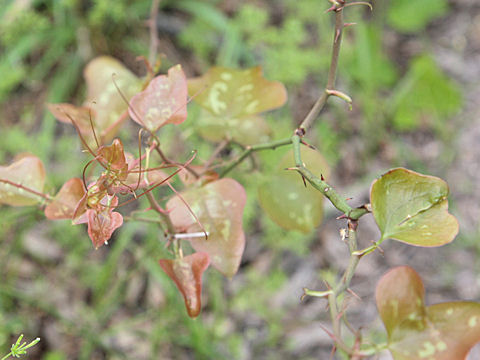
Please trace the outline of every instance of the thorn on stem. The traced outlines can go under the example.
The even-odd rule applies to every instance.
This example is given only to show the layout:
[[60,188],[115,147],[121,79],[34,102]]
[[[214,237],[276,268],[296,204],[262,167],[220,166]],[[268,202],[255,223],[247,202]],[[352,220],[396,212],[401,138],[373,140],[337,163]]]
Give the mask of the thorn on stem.
[[350,27],[355,25],[358,23],[352,22],[350,23],[344,23],[344,28]]
[[302,139],[300,142],[304,145],[311,149],[316,150],[317,150],[316,147],[312,146],[314,145],[309,144]]
[[353,289],[347,288],[347,290],[346,291],[350,293],[353,296],[360,301],[362,301],[361,297],[352,290]]
[[336,9],[336,6],[334,5],[331,6],[331,7],[324,11],[326,12],[323,13],[327,13],[333,11],[337,10]]

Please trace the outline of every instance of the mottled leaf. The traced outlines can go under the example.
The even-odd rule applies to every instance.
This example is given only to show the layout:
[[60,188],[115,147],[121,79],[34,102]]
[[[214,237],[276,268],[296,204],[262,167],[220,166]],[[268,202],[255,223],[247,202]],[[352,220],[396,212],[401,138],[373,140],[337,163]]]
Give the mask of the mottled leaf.
[[221,142],[222,140],[229,139],[244,145],[251,145],[269,141],[271,131],[270,127],[262,117],[253,115],[240,118],[227,118],[214,115],[208,111],[202,109],[198,123],[198,131],[201,136],[206,139],[213,142]]
[[439,246],[451,242],[458,232],[458,223],[455,217],[448,213],[448,185],[441,179],[436,177],[423,175],[403,168],[398,168],[389,171],[373,182],[371,189],[371,202],[373,214],[382,234],[381,241],[390,238],[417,246]]
[[198,252],[175,260],[169,259],[163,259],[159,260],[160,265],[165,272],[175,283],[184,298],[186,308],[190,317],[194,318],[198,316],[201,310],[202,273],[208,268],[210,262],[209,255],[204,252]]
[[190,96],[195,96],[195,101],[215,115],[220,116],[226,116],[230,118],[242,117],[255,114],[276,108],[282,106],[286,101],[287,97],[285,88],[281,83],[273,81],[269,81],[264,78],[260,67],[256,67],[244,70],[240,70],[221,67],[212,67],[204,76],[189,80],[188,84]]
[[[182,197],[189,205],[209,235],[207,240],[202,236],[190,238],[192,246],[196,251],[202,251],[209,254],[213,266],[226,276],[231,277],[237,272],[245,244],[245,238],[242,225],[243,210],[246,202],[245,189],[233,179],[225,178],[207,184],[198,188],[192,188],[181,193]],[[175,196],[167,202],[167,209],[171,211],[170,216],[174,225],[179,232],[185,232],[189,233],[202,231],[195,219],[179,197]]]
[[168,76],[162,75],[155,77],[144,91],[135,95],[130,102],[129,114],[134,121],[153,132],[162,126],[169,123],[176,124],[182,123],[187,118],[187,112],[186,108],[188,95],[186,78],[180,65],[177,65],[169,69]]
[[73,219],[75,211],[80,201],[84,196],[86,192],[82,180],[79,178],[72,178],[65,183],[52,201],[45,207],[45,216],[49,219]]
[[139,91],[141,90],[142,80],[125,67],[122,63],[115,59],[107,56],[102,56],[96,58],[89,62],[84,71],[84,75],[87,85],[87,96],[86,105],[92,107],[97,113],[96,122],[101,129],[105,129],[116,122],[122,113],[127,110],[128,106],[122,98],[115,86],[114,81],[128,100]]
[[95,140],[90,123],[91,116],[98,141],[102,144],[111,140],[116,134],[123,123],[127,118],[127,111],[128,105],[115,86],[115,82],[128,101],[131,97],[141,90],[143,80],[138,78],[116,59],[106,56],[101,56],[90,61],[84,70],[84,75],[87,85],[87,98],[83,106],[76,106],[64,103],[58,104],[47,104],[48,108],[58,120],[66,123],[71,124],[71,118],[75,121],[81,134],[84,138],[89,146],[95,146]]
[[428,306],[424,306],[424,289],[422,281],[418,275],[411,267],[401,266],[391,270],[381,278],[376,291],[377,308],[388,332],[388,348],[391,352],[395,360],[464,360],[470,350],[480,339],[480,304],[472,302],[450,302]]
[[[300,175],[297,172],[285,170],[286,168],[294,166],[293,151],[287,152],[280,162],[276,174],[259,186],[258,191],[259,202],[262,208],[273,221],[283,228],[289,230],[297,230],[306,233],[311,231],[320,224],[323,216],[323,195],[311,186],[305,187]],[[308,169],[318,176],[329,177],[329,170],[326,162],[319,152],[306,147],[302,147],[302,159]]]
[[190,96],[206,110],[201,116],[199,124],[201,135],[212,141],[221,141],[227,137],[246,145],[264,141],[270,131],[263,119],[256,115],[262,112],[280,107],[286,102],[287,96],[284,86],[279,82],[269,81],[264,78],[260,66],[244,70],[240,70],[221,67],[213,67],[202,77],[189,80],[188,84]]
[[383,276],[376,289],[376,299],[378,310],[389,336],[391,336],[394,330],[406,319],[413,321],[423,318],[425,316],[424,299],[425,290],[420,276],[411,268],[407,266],[395,268]]
[[[38,157],[31,155],[25,155],[8,166],[0,166],[0,204],[6,204],[14,206],[23,206],[34,205],[43,199],[34,193],[27,190],[29,189],[42,194],[45,181],[45,170],[42,162]],[[23,189],[15,186],[14,184],[23,186],[28,189]]]

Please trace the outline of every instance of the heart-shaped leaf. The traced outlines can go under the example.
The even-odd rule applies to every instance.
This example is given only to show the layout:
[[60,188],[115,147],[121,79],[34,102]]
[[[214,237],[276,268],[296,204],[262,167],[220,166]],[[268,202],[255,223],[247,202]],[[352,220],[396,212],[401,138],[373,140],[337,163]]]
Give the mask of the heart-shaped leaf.
[[79,178],[72,178],[65,183],[57,194],[52,202],[47,205],[45,209],[45,215],[47,218],[52,220],[57,219],[72,219],[76,209],[80,201],[84,196],[86,192],[82,180]]
[[[273,221],[283,228],[289,230],[297,230],[306,233],[311,231],[320,224],[323,217],[323,195],[311,186],[305,187],[301,178],[296,172],[284,170],[294,165],[293,151],[291,150],[284,155],[277,168],[275,175],[259,186],[258,191],[259,202],[262,208]],[[308,169],[318,176],[323,175],[328,178],[329,170],[326,162],[319,152],[303,146],[302,151],[302,159]]]
[[127,170],[127,164],[125,156],[124,149],[122,142],[118,139],[114,139],[111,145],[107,146],[101,146],[98,150],[99,160],[103,161],[104,165],[105,165],[110,169],[118,171],[122,170],[125,174]]
[[95,111],[88,107],[84,106],[77,106],[66,103],[51,103],[46,105],[48,109],[55,118],[61,122],[76,126],[76,128],[88,146],[92,147],[96,147],[96,139],[101,143],[103,139],[99,136],[102,132],[95,122]]
[[43,198],[35,194],[35,192],[42,193],[45,181],[45,170],[42,162],[38,157],[31,155],[25,155],[8,166],[0,166],[0,204],[6,204],[14,206],[25,206],[37,204]]
[[107,56],[103,56],[94,59],[88,63],[84,71],[84,76],[87,83],[87,98],[83,106],[77,106],[65,103],[55,104],[48,104],[47,106],[50,111],[59,121],[71,124],[73,119],[83,137],[89,146],[95,146],[95,138],[91,127],[90,118],[92,121],[98,141],[102,144],[112,139],[116,134],[123,123],[127,118],[127,111],[128,105],[122,97],[115,85],[116,84],[127,100],[141,90],[143,80],[138,78],[116,59]]
[[256,114],[280,107],[286,102],[287,96],[284,86],[279,82],[268,81],[263,77],[261,67],[256,67],[244,70],[240,70],[221,67],[213,67],[202,77],[188,80],[189,95],[206,110],[202,115],[199,126],[207,128],[199,132],[208,139],[214,141],[220,141],[229,138],[247,145],[256,142],[263,141],[258,137],[263,138],[270,132],[264,120]]
[[142,89],[143,80],[139,78],[129,70],[119,61],[111,57],[106,56],[102,56],[94,59],[88,63],[84,71],[84,75],[87,85],[87,97],[85,105],[90,107],[96,112],[95,123],[104,134],[121,119],[121,115],[127,110],[128,105],[122,97],[115,85],[115,82],[127,100],[128,100]]
[[450,302],[428,306],[424,306],[424,289],[422,281],[419,276],[411,267],[401,266],[391,270],[380,279],[376,291],[376,301],[379,312],[388,334],[388,348],[391,352],[395,360],[464,360],[472,346],[480,341],[480,304],[472,302]]
[[209,255],[203,252],[198,252],[176,260],[168,259],[163,259],[159,260],[160,265],[165,272],[175,283],[184,298],[186,308],[190,317],[194,318],[198,316],[201,310],[202,273],[208,268],[210,262]]
[[[192,246],[196,251],[205,252],[209,254],[213,266],[226,276],[231,277],[236,273],[239,267],[245,244],[245,238],[242,225],[243,210],[246,202],[245,189],[233,179],[225,178],[207,184],[198,188],[192,188],[180,194],[189,205],[208,233],[208,240],[201,236],[190,238]],[[176,196],[168,201],[167,208],[170,212],[170,217],[174,225],[179,232],[195,233],[203,231],[180,197]]]
[[109,240],[116,229],[122,226],[123,222],[123,218],[121,214],[113,211],[115,206],[118,204],[118,197],[113,197],[109,202],[107,197],[101,201],[103,206],[96,209],[89,208],[86,212],[88,227],[88,233],[96,250],[97,249]]
[[448,185],[441,179],[436,177],[423,175],[403,168],[397,168],[389,171],[373,182],[370,195],[373,214],[382,234],[381,241],[390,238],[417,246],[439,246],[453,241],[458,232],[458,223],[455,217],[448,213]]
[[188,92],[186,78],[180,65],[177,65],[169,69],[168,76],[162,75],[155,77],[144,91],[135,95],[130,102],[129,114],[134,121],[153,132],[162,126],[169,123],[176,124],[182,123],[187,118],[187,108],[186,110]]
[[65,103],[51,103],[46,105],[48,109],[56,119],[64,123],[68,124],[72,124],[72,119],[78,127],[82,135],[88,135],[92,133],[90,118],[95,119],[95,112],[90,108],[86,106],[76,106],[71,104]]

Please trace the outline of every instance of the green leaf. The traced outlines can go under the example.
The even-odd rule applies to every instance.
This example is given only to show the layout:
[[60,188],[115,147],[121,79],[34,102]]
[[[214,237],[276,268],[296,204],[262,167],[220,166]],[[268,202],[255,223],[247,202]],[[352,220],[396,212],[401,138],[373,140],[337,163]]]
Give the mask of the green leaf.
[[[287,96],[285,88],[281,83],[269,81],[264,78],[260,66],[244,70],[240,70],[221,67],[213,67],[202,77],[189,80],[188,84],[190,96],[194,96],[195,101],[205,110],[202,117],[206,119],[204,123],[200,122],[199,126],[215,127],[215,135],[208,137],[217,141],[229,138],[244,144],[251,144],[252,138],[256,141],[259,136],[254,133],[258,132],[260,137],[264,136],[268,132],[265,125],[257,114],[282,106],[286,101]],[[209,131],[200,131],[204,134]]]
[[251,145],[266,142],[269,140],[271,131],[270,127],[262,117],[258,116],[252,116],[241,118],[220,118],[203,109],[201,113],[198,125],[198,133],[204,138],[213,142],[220,142],[227,138],[244,145]]
[[171,198],[167,204],[171,220],[178,232],[195,233],[201,232],[202,229],[185,204],[184,200],[188,204],[208,234],[208,239],[198,236],[189,238],[192,246],[197,252],[206,252],[210,257],[213,266],[226,276],[231,277],[238,271],[245,244],[245,236],[243,230],[243,211],[246,201],[245,189],[233,179],[225,178],[207,184],[198,188],[190,188],[180,194],[183,200],[178,196]]
[[424,289],[422,281],[418,274],[411,268],[407,266],[401,266],[391,270],[382,277],[377,285],[376,294],[377,307],[388,334],[388,348],[391,352],[395,360],[455,360],[465,359],[469,351],[480,339],[480,304],[472,302],[449,302],[428,306],[424,305]]
[[428,56],[422,56],[413,60],[408,71],[394,91],[393,105],[393,124],[399,130],[412,130],[422,125],[432,126],[441,129],[444,125],[444,120],[453,115],[460,109],[462,102],[461,93],[457,85],[444,74],[438,67],[433,59]]
[[380,242],[388,238],[393,239],[417,246],[439,246],[453,241],[458,232],[458,223],[455,217],[448,213],[448,185],[441,179],[436,177],[423,175],[403,168],[397,168],[389,171],[373,182],[370,195],[373,214],[382,234]]
[[0,196],[0,204],[6,204],[14,206],[25,206],[37,204],[43,198],[25,189],[14,186],[13,184],[20,185],[39,193],[42,193],[45,181],[45,170],[42,162],[38,157],[31,155],[25,155],[7,167],[0,165],[0,181]]
[[395,29],[403,33],[413,33],[423,30],[428,24],[431,21],[446,14],[448,10],[448,5],[447,0],[424,0],[420,1],[404,0],[396,0],[391,2],[387,15],[389,24]]
[[[323,217],[323,195],[311,186],[305,187],[301,177],[296,172],[284,170],[287,168],[294,166],[293,153],[293,149],[285,154],[280,162],[275,175],[259,186],[258,193],[259,203],[262,208],[271,219],[281,227],[288,230],[297,230],[306,233],[310,232],[319,225]],[[328,178],[329,171],[327,163],[320,153],[307,147],[302,147],[302,159],[306,166],[308,168],[318,176],[323,175]]]

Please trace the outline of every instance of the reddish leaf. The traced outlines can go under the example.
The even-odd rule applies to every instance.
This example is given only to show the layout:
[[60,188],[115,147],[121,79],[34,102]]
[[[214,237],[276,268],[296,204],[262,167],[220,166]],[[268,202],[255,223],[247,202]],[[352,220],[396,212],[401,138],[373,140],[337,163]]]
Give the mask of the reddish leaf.
[[[192,246],[196,251],[203,251],[209,254],[213,266],[228,277],[232,277],[238,270],[245,244],[245,239],[242,224],[243,211],[246,201],[245,189],[233,179],[225,178],[207,184],[199,188],[193,188],[181,193],[182,197],[190,206],[209,235],[207,241],[203,236],[190,238]],[[167,202],[167,209],[171,211],[170,216],[174,225],[180,232],[184,231],[189,233],[202,231],[195,219],[179,197],[175,196]]]
[[128,105],[122,97],[115,85],[115,82],[128,101],[133,95],[140,91],[143,81],[138,78],[121,63],[115,59],[105,56],[92,59],[84,70],[84,76],[87,83],[87,98],[83,106],[76,106],[64,103],[46,105],[52,114],[60,121],[71,124],[71,118],[75,121],[81,134],[89,146],[95,146],[95,141],[90,122],[91,117],[98,140],[101,144],[113,138],[127,117],[127,111]]
[[92,133],[90,121],[90,117],[94,118],[96,113],[88,107],[84,106],[76,106],[71,104],[65,103],[48,103],[47,107],[54,117],[58,120],[64,123],[72,124],[72,118],[82,134],[83,135],[88,135]]
[[[139,167],[139,160],[135,159],[133,155],[129,153],[125,153],[125,158],[127,159],[128,169],[128,175],[121,182],[117,181],[110,186],[109,189],[111,193],[130,193],[138,188],[139,189],[143,189],[154,185],[164,181],[168,178],[168,175],[160,169],[151,170],[142,168]],[[141,169],[140,178],[140,183],[139,180],[139,173]]]
[[202,273],[208,268],[210,263],[209,254],[202,252],[198,252],[176,260],[164,259],[159,260],[160,265],[165,272],[175,283],[184,298],[186,308],[190,317],[194,318],[198,316],[201,310]]
[[383,276],[376,289],[376,300],[378,309],[388,334],[391,335],[397,326],[405,319],[409,317],[413,320],[420,319],[425,315],[424,302],[424,298],[425,292],[421,278],[413,269],[407,266],[403,266],[391,270]]
[[89,62],[84,71],[84,76],[87,83],[87,99],[85,104],[96,111],[95,123],[102,132],[103,137],[108,137],[113,134],[112,128],[118,128],[120,122],[126,118],[120,116],[127,110],[128,105],[122,98],[115,85],[115,82],[128,101],[141,89],[143,81],[137,77],[120,62],[113,58],[106,56],[102,56],[96,58]]
[[109,207],[106,201],[101,201],[105,207],[101,210],[93,209],[88,209],[86,213],[88,221],[88,233],[95,248],[97,249],[110,239],[113,232],[123,224],[123,218],[121,214],[117,212],[113,212],[114,208],[118,203],[118,198],[114,197],[111,201]]
[[105,165],[114,170],[124,170],[126,174],[127,164],[125,156],[124,149],[122,142],[118,139],[114,139],[112,145],[108,146],[101,146],[98,150],[98,154]]
[[14,206],[21,206],[34,205],[43,199],[33,192],[12,185],[17,184],[25,187],[39,193],[42,193],[45,180],[45,170],[42,162],[38,157],[31,155],[25,155],[13,163],[9,166],[0,166],[0,180],[5,180],[0,182],[0,204],[6,204]]
[[53,201],[46,206],[45,211],[45,216],[49,219],[72,219],[79,202],[84,196],[86,192],[82,180],[78,178],[72,178],[65,183],[55,197]]
[[178,124],[182,123],[187,117],[187,112],[186,108],[188,95],[186,79],[180,64],[169,69],[168,76],[164,75],[158,76],[151,81],[146,89],[132,98],[130,102],[129,114],[134,121],[153,132],[162,126],[169,123]]
[[389,342],[388,347],[395,360],[461,360],[465,359],[469,351],[480,339],[480,304],[471,302],[450,302],[428,306],[424,306],[424,289],[422,281],[416,272],[411,267],[404,266],[393,269],[383,276],[377,286],[376,295],[377,307],[387,330]]

